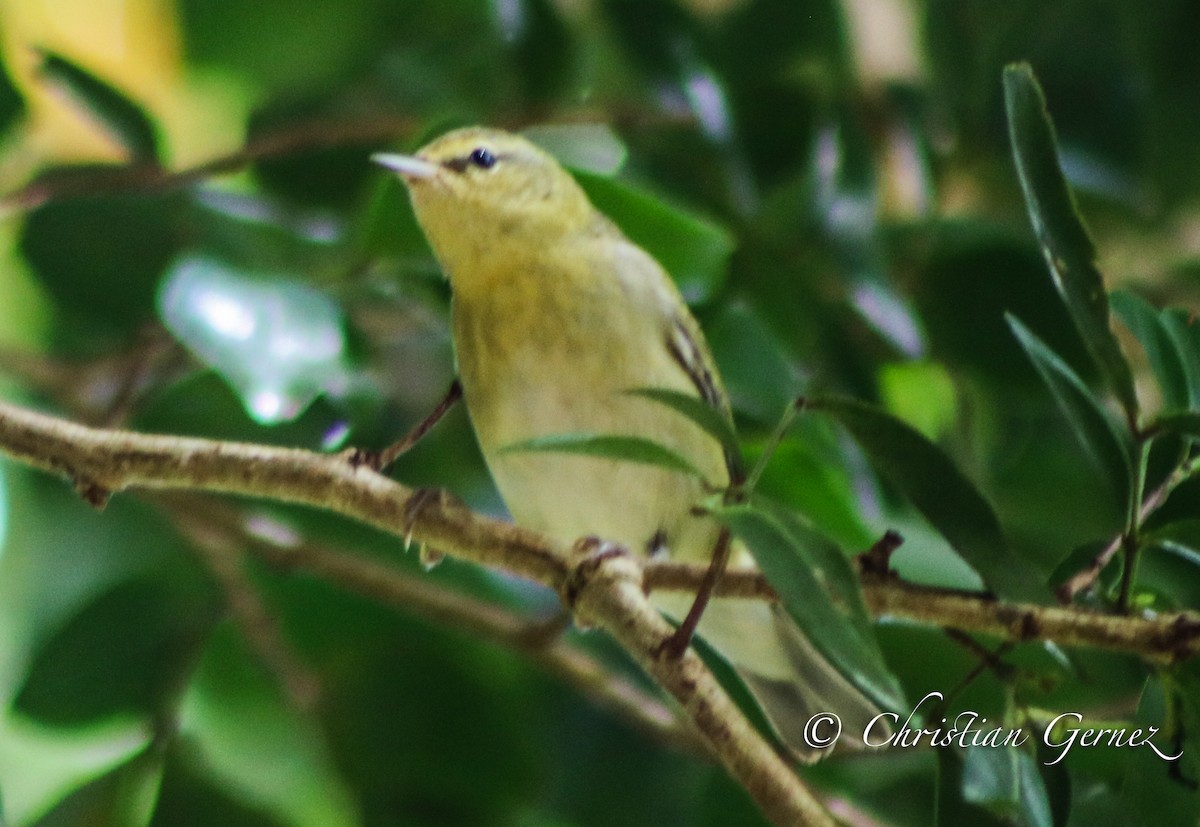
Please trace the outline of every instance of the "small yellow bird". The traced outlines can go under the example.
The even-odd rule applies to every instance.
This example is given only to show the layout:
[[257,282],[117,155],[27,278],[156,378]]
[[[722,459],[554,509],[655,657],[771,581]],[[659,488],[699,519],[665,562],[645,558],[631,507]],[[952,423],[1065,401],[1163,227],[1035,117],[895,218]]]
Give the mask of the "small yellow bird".
[[[409,190],[417,218],[451,286],[453,341],[464,399],[488,468],[515,521],[565,544],[592,535],[647,554],[669,553],[673,559],[704,564],[712,557],[720,529],[715,521],[692,510],[707,494],[694,476],[646,464],[573,454],[503,450],[533,438],[580,432],[643,437],[664,445],[690,461],[712,483],[728,485],[729,473],[721,444],[692,421],[654,400],[628,394],[630,389],[659,388],[695,394],[729,417],[727,397],[701,330],[663,268],[594,208],[574,178],[546,153],[521,137],[493,129],[470,128],[449,132],[410,156],[378,155],[375,161],[399,174]],[[758,600],[717,599],[708,604],[699,633],[735,665],[783,739],[803,761],[820,757],[804,730],[813,715],[833,712],[841,717],[843,741],[854,745],[878,710],[818,653],[781,608]],[[654,594],[659,609],[680,620],[692,600],[684,594]],[[753,566],[747,550],[735,542],[730,566]]]

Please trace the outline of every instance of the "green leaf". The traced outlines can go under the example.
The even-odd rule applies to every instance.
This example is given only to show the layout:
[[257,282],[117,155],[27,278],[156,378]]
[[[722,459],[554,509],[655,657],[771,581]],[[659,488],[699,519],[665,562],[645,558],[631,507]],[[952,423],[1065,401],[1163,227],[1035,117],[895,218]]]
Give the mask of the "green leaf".
[[7,67],[0,65],[0,134],[6,132],[13,123],[26,109],[25,102],[19,90],[13,83]]
[[[1124,823],[1138,822],[1148,825],[1192,825],[1200,823],[1200,800],[1194,784],[1198,767],[1196,756],[1200,744],[1196,728],[1200,723],[1200,679],[1200,672],[1194,658],[1146,680],[1131,724],[1146,732],[1149,726],[1160,730],[1153,739],[1154,749],[1148,744],[1129,753],[1122,753],[1121,797],[1130,812],[1138,816]],[[1165,761],[1161,754],[1180,756],[1174,761]]]
[[166,328],[204,363],[213,369],[238,393],[248,414],[259,424],[272,425],[296,420],[322,393],[334,399],[345,396],[353,382],[341,308],[327,295],[282,274],[244,272],[208,256],[188,255],[175,261],[163,278],[158,295],[159,313]]
[[1143,534],[1143,539],[1147,544],[1172,545],[1190,552],[1190,558],[1200,561],[1200,519],[1186,518],[1174,521]]
[[79,611],[37,648],[12,705],[23,714],[64,727],[79,726],[115,715],[150,715],[168,705],[211,622],[211,608],[205,601],[167,589],[160,580],[130,580],[114,587]]
[[1102,276],[1095,264],[1096,252],[1080,216],[1060,164],[1055,134],[1042,91],[1028,63],[1008,65],[1004,71],[1004,93],[1014,159],[1034,231],[1058,290],[1078,331],[1110,388],[1116,395],[1130,420],[1136,419],[1138,407],[1131,371],[1109,326],[1109,306]]
[[746,543],[769,582],[776,590],[785,609],[812,643],[857,687],[884,709],[900,710],[906,707],[902,689],[884,662],[859,592],[858,582],[850,563],[837,548],[785,510],[757,498],[753,503],[718,507],[712,513]]
[[905,422],[877,408],[855,400],[835,397],[810,399],[809,406],[832,416],[848,429],[879,471],[901,489],[916,508],[962,558],[977,571],[991,589],[1001,596],[1032,600],[1046,599],[1049,595],[1040,577],[1008,547],[995,514],[986,499],[942,450]]
[[1127,499],[1133,476],[1132,447],[1125,430],[1116,425],[1088,387],[1064,361],[1015,317],[1008,316],[1007,320],[1018,341],[1051,391],[1081,444],[1110,484],[1122,503]]
[[37,820],[38,827],[76,824],[109,825],[113,827],[132,827],[151,824],[162,777],[163,757],[161,749],[152,747],[141,751],[128,760],[114,767],[107,772],[73,789]]
[[8,525],[8,502],[10,498],[4,465],[0,464],[0,549],[4,549]]
[[701,301],[712,295],[723,281],[735,245],[732,235],[718,224],[677,207],[669,205],[649,194],[607,177],[576,171],[575,176],[586,191],[596,208],[613,220],[631,240],[649,252],[672,277],[689,302]]
[[[297,711],[283,696],[229,623],[217,628],[199,660],[181,702],[178,725],[208,778],[233,798],[273,816],[273,822],[298,827],[350,827],[361,823],[357,802],[342,777],[315,716]],[[265,763],[267,756],[284,756],[288,759]]]
[[957,419],[957,396],[954,381],[944,365],[923,360],[887,363],[881,367],[878,378],[880,397],[887,409],[931,439],[949,432]]
[[602,435],[590,433],[567,433],[539,437],[510,444],[501,448],[501,453],[518,452],[545,452],[577,454],[652,465],[700,478],[704,477],[694,465],[674,451],[656,442],[642,437],[619,435]]
[[153,319],[155,290],[164,271],[178,252],[186,220],[185,195],[177,193],[126,193],[53,201],[28,214],[21,229],[20,250],[55,306],[70,313],[90,330],[109,328],[132,332],[143,329]]
[[126,149],[132,161],[153,162],[159,159],[158,137],[156,127],[141,107],[116,88],[62,56],[50,51],[42,50],[39,74],[47,82],[60,90],[71,100],[90,112],[113,139]]
[[1164,410],[1187,410],[1190,399],[1188,377],[1182,357],[1163,318],[1155,308],[1139,296],[1125,291],[1116,291],[1110,295],[1111,306],[1144,349],[1163,398]]
[[[865,548],[875,540],[877,535],[864,519],[854,477],[841,461],[842,448],[837,441],[842,436],[833,423],[815,416],[797,420],[788,436],[778,444],[756,487],[756,491],[802,515],[815,529],[845,548]],[[752,442],[748,451],[750,460],[756,462],[765,442],[760,437]]]
[[580,57],[574,26],[569,26],[563,8],[554,0],[518,0],[509,4],[489,3],[499,32],[505,43],[512,69],[519,73],[522,91],[521,99],[533,109],[551,108],[554,103],[571,94],[578,79],[577,69]]
[[539,124],[522,130],[522,136],[544,149],[566,166],[602,176],[614,176],[624,165],[628,155],[625,144],[609,125],[602,123],[563,123],[559,124]]
[[1011,746],[991,747],[980,746],[967,748],[962,773],[962,793],[965,801],[982,806],[996,816],[1030,827],[1049,827],[1053,824],[1047,792],[1034,760],[1028,753]]
[[723,305],[714,304],[713,313],[705,317],[705,334],[716,362],[721,368],[722,378],[733,409],[762,423],[774,423],[784,409],[791,405],[804,387],[787,344],[769,325],[758,310],[745,303],[736,302]]
[[1162,416],[1156,419],[1154,424],[1157,428],[1184,436],[1200,438],[1200,412],[1181,412]]
[[628,394],[643,397],[667,406],[690,420],[716,439],[729,454],[735,457],[740,456],[740,447],[731,421],[724,413],[693,394],[662,388],[637,388],[627,391]]
[[1160,318],[1178,355],[1183,367],[1187,383],[1189,409],[1200,409],[1200,331],[1191,312],[1178,308],[1171,308],[1161,313]]

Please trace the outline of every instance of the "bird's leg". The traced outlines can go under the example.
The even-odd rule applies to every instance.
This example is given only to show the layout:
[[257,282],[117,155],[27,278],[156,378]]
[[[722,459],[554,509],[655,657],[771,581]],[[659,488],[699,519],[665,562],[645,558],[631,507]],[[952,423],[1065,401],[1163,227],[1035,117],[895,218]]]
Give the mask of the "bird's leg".
[[400,439],[379,452],[374,452],[357,448],[350,448],[346,453],[349,462],[356,467],[364,465],[382,473],[393,463],[424,437],[462,397],[462,387],[457,377],[450,386],[445,396],[434,410]]
[[[404,503],[402,509],[402,516],[404,532],[404,547],[407,552],[412,542],[412,535],[417,520],[423,510],[435,501],[441,506],[454,505],[463,506],[463,502],[447,490],[432,488],[419,488],[414,490]],[[418,550],[420,562],[428,570],[437,565],[445,556],[442,552],[429,548],[425,543],[419,543]]]
[[689,611],[672,636],[665,641],[660,651],[668,657],[675,658],[681,657],[690,644],[705,609],[718,583],[725,571],[730,557],[731,539],[730,530],[726,527],[722,527],[715,545],[711,560]]

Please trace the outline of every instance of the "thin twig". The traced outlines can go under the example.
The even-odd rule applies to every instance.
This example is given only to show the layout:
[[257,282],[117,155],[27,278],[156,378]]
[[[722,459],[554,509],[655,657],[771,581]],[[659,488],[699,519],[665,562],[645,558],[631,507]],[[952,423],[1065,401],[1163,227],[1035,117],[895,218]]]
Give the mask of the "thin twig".
[[230,613],[247,642],[258,658],[279,682],[287,699],[297,710],[310,710],[316,705],[320,694],[320,684],[316,676],[291,647],[282,633],[274,615],[266,606],[244,570],[237,537],[232,537],[206,515],[190,508],[175,508],[171,510],[173,521],[191,541],[192,546],[207,565],[224,592]]
[[186,494],[156,495],[155,500],[168,506],[173,516],[189,516],[192,522],[241,538],[245,551],[258,557],[280,571],[302,571],[344,589],[421,618],[518,651],[561,680],[576,687],[599,706],[612,711],[652,737],[691,752],[708,755],[706,747],[675,711],[657,697],[560,637],[566,626],[559,615],[547,621],[535,620],[448,589],[428,579],[351,552],[296,537],[277,526],[265,531],[259,519],[257,529],[241,510],[210,498]]
[[679,657],[690,645],[705,610],[726,569],[730,558],[731,542],[731,534],[729,528],[723,526],[719,533],[712,558],[696,591],[696,595],[684,619],[679,625],[670,639],[665,644],[664,653],[671,657]]
[[[184,169],[172,172],[153,162],[60,169],[36,179],[17,190],[0,197],[0,216],[35,209],[53,201],[129,192],[155,193],[179,189],[209,178],[237,172],[259,161],[321,150],[386,143],[410,135],[418,125],[414,119],[397,114],[294,124],[273,133],[255,137],[243,148]],[[600,121],[640,125],[649,124],[668,127],[691,124],[694,120],[690,114],[647,112],[640,109],[621,110],[607,109],[603,112],[580,111],[565,120]],[[519,119],[502,118],[494,125],[514,129],[538,118],[527,114]]]
[[295,125],[284,131],[255,138],[243,148],[182,170],[172,172],[154,163],[62,169],[36,179],[20,189],[0,198],[0,215],[34,209],[52,201],[128,192],[156,193],[182,188],[211,177],[236,172],[258,161],[335,147],[381,143],[407,134],[413,129],[413,120],[403,117],[373,117],[357,121],[323,122]]
[[806,397],[799,397],[789,404],[770,435],[756,464],[745,481],[743,488],[747,494],[754,491],[770,460],[788,432],[800,412],[804,410],[807,404]]
[[[1117,603],[1117,610],[1128,613],[1141,549],[1140,534],[1143,518],[1145,480],[1150,450],[1150,440],[1142,440],[1137,446],[1137,459],[1136,466],[1133,470],[1133,482],[1130,497],[1126,525],[1121,538],[1121,544],[1124,554],[1124,564],[1120,581]],[[1137,433],[1135,425],[1133,433]]]
[[186,363],[186,357],[179,345],[158,325],[148,325],[129,348],[76,361],[0,346],[0,373],[13,376],[25,385],[52,398],[79,420],[116,428],[124,422],[147,391],[164,383]]
[[[1089,565],[1072,576],[1056,589],[1056,596],[1061,603],[1068,604],[1080,593],[1092,587],[1103,570],[1122,547],[1124,531],[1110,541],[1100,553],[1091,561]],[[1139,519],[1143,521],[1164,502],[1177,481],[1168,480],[1146,496],[1141,507]]]
[[1005,641],[995,653],[980,644],[969,635],[957,629],[949,628],[943,631],[950,639],[973,655],[977,661],[971,669],[949,690],[944,695],[937,707],[937,711],[931,714],[931,719],[940,718],[951,705],[954,699],[976,680],[985,670],[990,669],[1003,681],[1007,680],[1014,672],[1013,668],[1001,660],[1001,654],[1010,650],[1014,644]]
[[398,459],[418,443],[449,411],[462,397],[462,386],[457,378],[451,384],[445,396],[431,412],[400,439],[376,454],[354,449],[355,454],[351,461],[362,462],[377,471],[384,472]]

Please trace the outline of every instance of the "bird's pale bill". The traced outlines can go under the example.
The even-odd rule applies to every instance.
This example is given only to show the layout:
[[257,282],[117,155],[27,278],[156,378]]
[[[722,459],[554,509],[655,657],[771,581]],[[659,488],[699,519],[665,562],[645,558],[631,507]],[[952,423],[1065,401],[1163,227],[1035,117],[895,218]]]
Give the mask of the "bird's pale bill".
[[389,170],[410,178],[423,179],[433,178],[439,170],[439,166],[413,156],[388,153],[377,153],[370,156],[373,162]]

